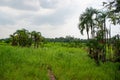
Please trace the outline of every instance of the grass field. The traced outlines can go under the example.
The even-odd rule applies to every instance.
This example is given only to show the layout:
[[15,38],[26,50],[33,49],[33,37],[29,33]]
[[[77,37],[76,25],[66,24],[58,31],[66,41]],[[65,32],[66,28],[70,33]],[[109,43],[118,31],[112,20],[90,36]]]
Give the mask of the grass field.
[[57,44],[51,43],[47,44],[44,47],[36,49],[32,48],[33,47],[29,48],[14,47],[7,45],[0,45],[0,80],[49,80],[48,67],[51,69],[56,78],[56,80],[120,80],[120,72],[118,71],[117,71],[119,63],[105,62],[107,63],[100,63],[100,66],[97,66],[95,63],[93,59],[91,59],[87,56],[87,52],[82,48],[73,48],[63,47]]

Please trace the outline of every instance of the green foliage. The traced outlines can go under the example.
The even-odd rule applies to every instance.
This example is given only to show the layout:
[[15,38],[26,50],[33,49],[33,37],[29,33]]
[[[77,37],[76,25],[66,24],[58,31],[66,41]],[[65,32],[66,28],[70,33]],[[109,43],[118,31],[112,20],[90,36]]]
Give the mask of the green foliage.
[[117,35],[113,37],[114,42],[113,43],[114,54],[114,58],[116,62],[120,62],[120,35]]
[[83,32],[85,29],[89,40],[89,35],[90,37],[89,33],[91,28],[91,33],[93,36],[94,32],[94,27],[95,27],[94,23],[95,25],[95,20],[93,19],[94,15],[96,15],[98,12],[98,10],[94,9],[90,7],[91,8],[86,8],[85,13],[84,11],[82,15],[81,13],[79,20],[80,22],[78,27],[80,31],[80,32],[83,36]]
[[120,12],[120,0],[111,0],[108,2],[103,2],[103,6],[106,6],[111,12],[118,13]]
[[[86,40],[78,39],[80,38],[75,38],[70,36],[66,36],[64,39],[64,37],[54,38],[46,38],[45,41],[46,39],[45,43],[47,43],[52,42],[56,44],[56,43],[60,43],[61,45],[65,47],[82,47],[86,45],[84,45],[86,42]],[[62,43],[63,44],[61,44],[61,43]]]
[[120,24],[120,0],[111,0],[108,2],[103,2],[104,5],[102,6],[105,6],[108,10],[108,16],[110,19],[112,23],[112,24],[117,25],[115,24]]
[[31,43],[34,43],[34,47],[35,47],[39,48],[37,47],[41,44],[39,43],[43,41],[43,37],[42,37],[40,32],[36,32],[36,31],[29,32],[29,31],[25,29],[20,29],[22,30],[18,30],[14,33],[12,34],[14,35],[10,35],[13,47],[14,46],[16,46],[27,47],[25,46],[29,47],[33,44]]

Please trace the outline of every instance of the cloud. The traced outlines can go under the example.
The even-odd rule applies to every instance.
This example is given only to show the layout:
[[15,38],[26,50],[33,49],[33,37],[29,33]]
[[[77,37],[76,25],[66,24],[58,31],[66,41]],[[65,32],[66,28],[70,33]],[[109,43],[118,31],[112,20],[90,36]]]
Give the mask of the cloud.
[[[72,13],[71,12],[73,11],[70,9],[69,8],[65,8],[60,10],[56,10],[56,12],[54,12],[55,13],[49,14],[49,15],[43,15],[41,16],[41,15],[38,15],[33,18],[32,22],[35,23],[36,25],[50,24],[50,25],[61,25],[61,24],[64,24],[66,18],[67,19],[69,15],[72,15]],[[71,14],[70,14],[71,13]]]
[[6,6],[17,9],[22,10],[38,10],[39,9],[39,5],[37,1],[38,0],[0,0],[0,6]]
[[43,8],[58,8],[65,7],[71,4],[71,0],[63,0],[65,1],[57,0],[39,0],[40,6]]
[[[65,19],[66,19],[68,15],[71,15],[74,10],[69,7],[71,6],[67,6],[71,4],[70,2],[72,1],[69,0],[63,1],[57,0],[1,0],[0,6],[0,10],[2,10],[6,15],[3,16],[8,16],[8,18],[5,17],[5,18],[0,17],[3,22],[0,24],[9,24],[15,22],[17,22],[23,19],[25,19],[27,21],[37,25],[41,25],[45,24],[56,25],[63,24]],[[67,3],[65,4],[63,4],[63,2]],[[36,9],[37,9],[39,10],[33,11]],[[14,19],[12,20],[10,22],[10,19]],[[38,8],[39,6],[39,9]]]
[[62,0],[64,1],[60,0],[0,0],[0,38],[4,38],[9,36],[9,34],[12,34],[15,30],[23,28],[25,28],[32,31],[33,30],[39,31],[44,35],[42,36],[49,37],[58,37],[63,36],[70,35],[81,38],[86,38],[86,34],[85,36],[80,35],[78,27],[79,19],[80,14],[88,7],[94,7],[100,9],[102,8],[102,1],[105,1],[103,0]]
[[43,8],[53,8],[57,7],[58,0],[39,0],[40,6]]
[[9,15],[4,13],[0,11],[0,17],[1,15],[0,20],[0,24],[3,25],[10,24],[14,24],[15,21],[14,20],[10,20],[12,19]]

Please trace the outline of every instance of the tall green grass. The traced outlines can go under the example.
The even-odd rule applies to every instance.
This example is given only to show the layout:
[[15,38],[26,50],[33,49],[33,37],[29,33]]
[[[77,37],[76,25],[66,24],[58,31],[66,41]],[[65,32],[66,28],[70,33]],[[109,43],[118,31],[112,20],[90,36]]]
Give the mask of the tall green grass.
[[49,80],[48,71],[47,72],[47,67],[50,67],[55,75],[57,80],[120,80],[120,75],[118,71],[117,70],[119,63],[105,62],[107,63],[100,63],[100,66],[97,66],[94,61],[87,56],[87,54],[84,49],[80,48],[73,48],[63,47],[60,45],[58,45],[53,43],[49,43],[45,45],[45,47],[40,48],[36,49],[32,48],[33,47],[29,48],[14,47],[10,46],[0,45],[0,80]]

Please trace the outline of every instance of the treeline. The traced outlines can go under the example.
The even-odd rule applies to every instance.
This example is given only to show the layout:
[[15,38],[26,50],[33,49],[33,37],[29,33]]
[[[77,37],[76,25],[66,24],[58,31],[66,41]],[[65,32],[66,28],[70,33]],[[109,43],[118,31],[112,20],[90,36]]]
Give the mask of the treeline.
[[46,38],[46,41],[49,42],[63,42],[67,43],[71,42],[75,42],[79,43],[80,42],[85,43],[86,41],[86,39],[75,38],[71,36],[65,36],[67,37],[63,37],[53,38]]
[[75,38],[71,36],[66,36],[66,37],[52,38],[45,38],[46,42],[60,43],[61,46],[66,47],[74,47],[78,48],[79,47],[80,48],[86,46],[86,44],[87,40],[85,39]]
[[18,30],[11,35],[10,36],[9,38],[1,39],[0,38],[0,42],[12,44],[10,45],[14,46],[29,47],[33,45],[35,46],[33,47],[44,46],[44,44],[51,43],[49,42],[56,43],[60,43],[61,46],[68,47],[81,47],[86,46],[87,40],[88,39],[83,39],[77,38],[70,36],[63,37],[49,38],[42,37],[40,34],[40,32],[36,32],[36,31],[29,32],[29,31],[25,29],[20,29],[22,30]]
[[33,46],[38,48],[40,46],[44,46],[44,44],[46,44],[50,42],[56,43],[60,43],[62,45],[60,46],[71,47],[82,47],[86,45],[87,41],[87,39],[83,39],[77,38],[70,36],[62,37],[50,38],[46,38],[42,36],[40,32],[33,31],[29,32],[28,30],[24,29],[19,29],[21,30],[16,30],[16,32],[15,32],[12,34],[11,34],[9,38],[1,39],[0,40],[1,43],[7,43],[12,45],[13,46],[29,47],[31,47],[33,44]]

